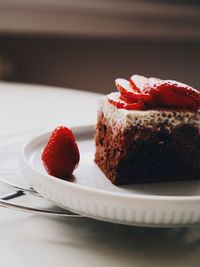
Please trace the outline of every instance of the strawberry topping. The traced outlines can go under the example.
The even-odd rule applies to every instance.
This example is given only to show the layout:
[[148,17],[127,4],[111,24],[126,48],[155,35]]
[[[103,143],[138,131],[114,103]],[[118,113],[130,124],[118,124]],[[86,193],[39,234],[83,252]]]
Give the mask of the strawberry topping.
[[144,109],[144,103],[140,102],[130,102],[124,101],[126,100],[122,97],[119,96],[121,95],[117,95],[114,93],[112,93],[107,96],[108,98],[109,103],[113,104],[115,106],[120,109],[135,110],[140,110]]
[[154,99],[152,106],[161,106],[176,108],[180,108],[192,110],[197,110],[200,106],[200,92],[189,86],[185,84],[176,81],[170,80],[165,80],[155,81],[151,80],[147,86],[146,91],[147,89]]
[[108,97],[108,101],[114,105],[118,108],[131,109],[140,109],[163,108],[171,108],[191,110],[198,110],[200,107],[200,92],[197,90],[185,84],[176,81],[170,80],[162,80],[154,77],[148,78],[138,75],[133,75],[130,79],[130,81],[123,79],[116,79],[115,82],[116,86],[119,91],[118,96],[111,94]]
[[149,79],[143,76],[139,75],[133,75],[130,79],[130,83],[131,87],[139,93],[143,93],[144,91],[144,89],[149,80]]
[[129,101],[135,102],[140,101],[142,101],[144,103],[150,103],[152,100],[152,98],[150,94],[148,93],[142,93],[144,92],[138,93],[138,91],[131,87],[129,81],[128,81],[124,79],[116,79],[115,82],[116,86],[118,89],[121,95],[122,96]]
[[64,179],[69,178],[72,174],[74,170],[77,166],[79,162],[80,156],[78,147],[74,136],[72,132],[69,128],[62,126],[55,128],[54,130],[51,134],[49,139],[42,153],[42,158],[43,164],[48,173],[49,174],[59,178]]

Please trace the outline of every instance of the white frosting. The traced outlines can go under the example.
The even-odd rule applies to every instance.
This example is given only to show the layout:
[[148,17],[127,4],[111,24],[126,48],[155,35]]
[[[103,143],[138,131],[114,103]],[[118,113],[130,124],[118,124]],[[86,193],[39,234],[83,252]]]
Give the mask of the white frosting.
[[119,109],[110,103],[109,104],[108,100],[106,96],[101,99],[99,106],[99,113],[103,113],[106,118],[108,119],[111,125],[120,127],[122,130],[128,128],[133,125],[148,125],[165,124],[171,127],[175,127],[182,124],[190,124],[194,125],[199,128],[200,133],[200,112],[196,111],[180,110],[166,110],[168,109],[146,110],[141,111],[139,110],[133,110]]

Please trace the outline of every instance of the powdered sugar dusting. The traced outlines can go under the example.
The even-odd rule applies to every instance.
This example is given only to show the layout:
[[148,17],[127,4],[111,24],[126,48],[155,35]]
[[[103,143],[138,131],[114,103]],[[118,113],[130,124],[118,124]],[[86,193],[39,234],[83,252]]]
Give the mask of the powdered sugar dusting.
[[171,126],[169,127],[174,127],[185,124],[189,124],[193,125],[198,128],[200,133],[200,112],[197,111],[179,110],[174,109],[170,110],[166,109],[148,110],[140,111],[142,110],[131,110],[119,109],[114,106],[108,102],[107,97],[103,97],[100,103],[99,108],[99,113],[103,113],[104,115],[109,121],[111,125],[119,127],[123,130],[128,128],[133,125],[140,125],[144,126],[149,125],[154,125],[163,124]]

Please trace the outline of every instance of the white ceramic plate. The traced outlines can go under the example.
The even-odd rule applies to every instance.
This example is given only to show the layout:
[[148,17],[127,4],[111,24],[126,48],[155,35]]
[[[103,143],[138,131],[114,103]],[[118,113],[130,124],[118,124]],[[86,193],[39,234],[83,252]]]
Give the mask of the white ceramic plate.
[[30,185],[44,197],[61,207],[92,218],[117,223],[133,225],[163,227],[170,227],[192,225],[200,223],[200,181],[177,182],[163,183],[145,184],[126,186],[115,186],[110,182],[96,165],[93,160],[95,147],[93,138],[94,134],[94,126],[80,126],[72,129],[77,139],[81,156],[79,167],[74,171],[74,180],[71,182],[61,180],[47,174],[41,162],[41,153],[44,146],[48,139],[50,132],[43,133],[33,138],[26,143],[23,148],[23,170],[28,178]]

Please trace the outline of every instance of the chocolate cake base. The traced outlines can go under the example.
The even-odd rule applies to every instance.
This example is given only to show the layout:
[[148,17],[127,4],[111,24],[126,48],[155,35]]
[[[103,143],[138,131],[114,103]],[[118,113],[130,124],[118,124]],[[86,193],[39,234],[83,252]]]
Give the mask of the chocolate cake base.
[[200,179],[200,137],[198,128],[190,124],[179,125],[176,127],[170,128],[163,124],[152,127],[152,125],[141,126],[141,125],[131,126],[127,129],[122,130],[119,128],[111,126],[110,123],[103,113],[99,113],[95,138],[96,148],[95,161],[104,173],[111,181],[112,183],[117,185],[154,182],[172,181],[196,179]]

